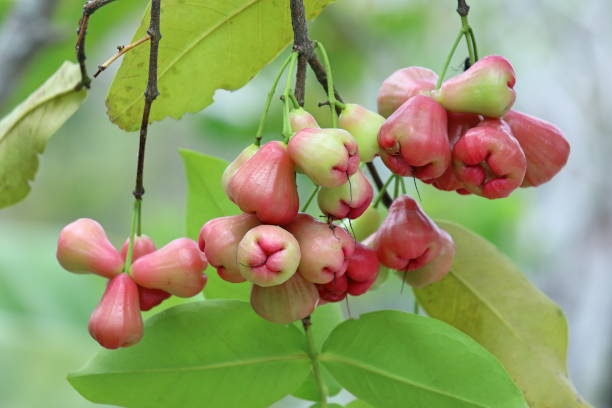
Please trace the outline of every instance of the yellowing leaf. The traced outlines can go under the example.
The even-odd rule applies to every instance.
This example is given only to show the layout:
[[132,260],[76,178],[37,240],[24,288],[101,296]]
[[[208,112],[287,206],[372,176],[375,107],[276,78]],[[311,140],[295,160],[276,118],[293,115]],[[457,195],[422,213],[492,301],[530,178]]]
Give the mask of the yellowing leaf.
[[430,316],[443,320],[468,334],[498,358],[524,394],[531,408],[569,408],[590,407],[578,395],[569,381],[566,366],[567,342],[567,324],[561,309],[528,281],[510,260],[486,240],[455,224],[447,222],[438,222],[439,226],[451,234],[455,242],[457,251],[451,272],[445,279],[415,292],[419,302]]
[[[241,88],[282,51],[292,40],[292,34],[289,1],[269,0],[213,0],[207,1],[163,0],[161,14],[161,32],[163,37],[160,43],[158,76],[160,95],[152,107],[151,121],[160,120],[168,116],[179,119],[183,114],[197,112],[212,103],[214,92],[218,89],[235,90]],[[125,130],[136,130],[140,123],[143,106],[143,94],[146,83],[149,46],[145,45],[137,48],[126,55],[114,80],[107,99],[108,115],[112,121]],[[307,18],[314,19],[332,0],[305,0]],[[134,41],[145,36],[149,21],[148,10],[134,36]]]
[[38,155],[43,152],[49,139],[74,113],[85,99],[86,91],[75,89],[80,81],[79,65],[65,61],[62,66],[39,88],[0,122],[0,208],[7,207],[20,201],[27,196],[30,190],[29,182],[34,179],[38,166]]

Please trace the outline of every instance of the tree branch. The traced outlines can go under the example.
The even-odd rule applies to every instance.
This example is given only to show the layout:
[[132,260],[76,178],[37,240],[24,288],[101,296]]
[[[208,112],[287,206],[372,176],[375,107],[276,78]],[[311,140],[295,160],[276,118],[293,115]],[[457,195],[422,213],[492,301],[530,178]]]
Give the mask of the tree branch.
[[54,39],[53,30],[51,24],[51,20],[59,0],[20,0],[15,3],[10,13],[6,17],[0,30],[0,53],[2,60],[0,67],[0,104],[6,100],[13,90],[22,74],[36,53]]
[[470,7],[467,5],[465,0],[458,0],[458,3],[457,12],[461,17],[465,17],[468,15]]
[[[292,20],[292,25],[294,33],[294,50],[300,53],[307,61],[318,81],[327,93],[327,74],[324,67],[319,60],[314,51],[314,46],[308,35],[307,24],[304,9],[303,0],[290,0]],[[301,74],[298,59],[298,75],[296,78],[296,86],[295,93],[299,103],[303,105],[305,73]],[[374,182],[379,190],[383,187],[383,183],[373,163],[368,163],[367,168],[371,175]],[[382,201],[387,207],[391,205],[392,200],[388,193],[384,192]],[[334,89],[335,98],[340,102],[345,102],[336,89]],[[339,116],[341,112],[340,107],[336,105],[336,112]]]
[[118,46],[117,48],[118,52],[102,64],[98,66],[98,70],[93,74],[94,79],[102,72],[108,68],[112,63],[131,50],[142,44],[147,41],[150,40],[150,36],[147,34],[142,38],[130,44],[123,46]]
[[147,86],[144,95],[144,102],[143,115],[141,124],[137,168],[135,188],[133,194],[136,200],[142,200],[145,191],[143,181],[144,166],[145,148],[149,122],[149,118],[152,104],[159,94],[157,83],[158,55],[159,43],[161,39],[160,24],[160,8],[161,0],[152,0],[151,9],[150,25],[147,33],[150,38],[150,50]]
[[88,76],[85,61],[86,61],[85,46],[85,42],[89,20],[90,16],[100,8],[116,0],[88,0],[86,4],[83,7],[83,11],[81,19],[80,19],[77,31],[77,41],[75,47],[78,62],[80,66],[82,80],[81,81],[82,85],[88,88],[90,87],[91,80]]

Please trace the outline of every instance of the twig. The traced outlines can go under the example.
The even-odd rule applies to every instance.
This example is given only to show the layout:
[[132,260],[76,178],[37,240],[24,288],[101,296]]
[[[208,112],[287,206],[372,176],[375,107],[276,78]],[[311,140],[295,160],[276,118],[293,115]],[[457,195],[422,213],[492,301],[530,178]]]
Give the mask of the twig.
[[467,5],[465,0],[458,0],[458,3],[457,12],[461,17],[465,17],[468,15],[470,7]]
[[138,161],[136,177],[136,184],[133,194],[136,200],[141,200],[144,194],[143,177],[145,148],[151,107],[153,102],[159,94],[157,83],[158,53],[159,43],[161,39],[160,24],[160,6],[161,0],[152,0],[151,9],[150,25],[147,34],[150,38],[150,48],[147,86],[144,95],[144,102],[143,115],[140,130],[140,136],[138,156]]
[[77,31],[77,41],[75,47],[77,55],[77,59],[80,66],[82,80],[81,81],[82,85],[88,88],[90,87],[91,80],[88,76],[85,61],[86,61],[85,46],[85,42],[89,20],[90,16],[100,8],[116,0],[89,0],[83,7],[83,11],[81,19],[80,19]]
[[8,98],[32,59],[39,50],[57,38],[50,23],[57,6],[58,0],[21,0],[15,2],[0,28],[0,55],[2,55],[2,63],[0,63],[0,105]]
[[109,67],[109,66],[123,55],[140,45],[149,40],[151,36],[147,35],[142,38],[130,44],[123,46],[117,46],[118,52],[102,64],[98,66],[98,70],[93,75],[94,79],[102,72]]
[[[294,33],[294,44],[293,48],[302,56],[306,59],[310,67],[314,73],[318,81],[327,93],[327,74],[323,66],[314,52],[314,46],[308,35],[307,24],[304,9],[303,0],[290,0],[292,19],[292,25]],[[367,167],[378,189],[382,188],[383,184],[379,175],[375,167],[372,163],[367,163]],[[303,104],[303,97],[304,83],[301,77],[296,77],[296,84],[295,93],[301,106]],[[384,205],[389,206],[392,201],[390,196],[385,192],[382,198]],[[334,89],[335,99],[343,104],[344,101],[336,89]],[[336,111],[339,116],[342,109],[339,103],[336,107]],[[299,60],[298,61],[298,76],[301,75]]]

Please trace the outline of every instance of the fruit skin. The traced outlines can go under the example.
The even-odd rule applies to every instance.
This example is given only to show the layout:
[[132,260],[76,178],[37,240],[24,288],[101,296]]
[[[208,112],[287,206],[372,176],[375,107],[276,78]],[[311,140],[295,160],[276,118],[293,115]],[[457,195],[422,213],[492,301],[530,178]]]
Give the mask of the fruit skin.
[[[158,289],[150,289],[138,285],[140,310],[147,311],[160,304],[166,299],[171,296],[171,294]],[[151,238],[145,235],[135,236],[133,247],[132,262],[141,257],[150,253],[154,252],[156,248]],[[129,238],[123,243],[120,253],[124,263],[126,257],[129,245]]]
[[348,287],[349,285],[347,276],[345,275],[340,276],[325,284],[317,284],[315,285],[321,299],[326,302],[338,302],[346,298],[348,291]]
[[224,190],[228,195],[228,185],[231,178],[241,166],[257,152],[259,148],[256,144],[251,144],[241,151],[237,157],[227,166],[222,175],[221,182]]
[[248,214],[240,214],[240,215],[221,217],[210,220],[201,229],[199,235],[199,248],[204,252],[209,263],[216,268],[218,273],[221,278],[229,282],[238,283],[246,281],[242,275],[241,275],[237,257],[238,245],[246,233],[253,228],[260,225],[260,221],[254,215]]
[[447,121],[447,115],[442,106],[428,96],[418,95],[411,98],[400,107],[387,119],[381,128],[378,137],[378,142],[381,149],[381,157],[383,161],[394,173],[404,176],[414,176],[422,180],[430,180],[441,176],[448,167],[451,159],[451,151],[448,138]]
[[273,141],[265,144],[233,174],[229,182],[227,192],[229,197],[243,212],[255,214],[260,221],[264,223],[282,225],[291,222],[298,212],[299,201],[296,183],[294,166],[288,154],[287,146],[279,141]]
[[345,272],[350,258],[354,252],[355,243],[346,230],[340,227],[320,222],[316,220],[308,214],[300,213],[293,222],[285,227],[297,240],[300,246],[301,256],[298,272],[309,282],[322,284],[330,282],[336,277],[342,276]]
[[435,258],[435,242],[439,235],[439,229],[431,219],[424,213],[415,200],[407,196],[400,196],[391,204],[387,217],[374,237],[372,247],[376,252],[380,263],[390,268],[403,271],[409,271],[418,269]]
[[515,100],[516,94],[513,88],[515,83],[515,74],[512,66],[505,58],[492,54],[481,59],[474,64],[466,71],[444,82],[439,90],[432,92],[432,97],[438,101],[446,110],[453,112],[464,112],[480,114],[493,118],[500,118],[509,111]]
[[389,116],[405,102],[412,97],[419,94],[434,90],[439,76],[431,70],[423,67],[411,66],[396,71],[383,81],[379,90],[377,98],[378,112],[385,117]]
[[204,254],[200,251],[196,242],[187,238],[179,238],[152,253],[140,257],[132,264],[131,275],[135,282],[144,287],[151,289],[159,289],[180,297],[191,297],[202,291],[206,283],[207,277],[202,272],[208,266]]
[[88,329],[92,337],[101,345],[106,348],[111,349],[130,346],[139,342],[143,334],[143,324],[140,312],[138,288],[135,282],[126,274],[121,273],[110,280],[99,304],[93,312],[89,320]]
[[552,124],[541,119],[514,110],[510,110],[503,119],[510,127],[513,135],[521,146],[525,154],[527,162],[527,170],[521,187],[529,187],[541,185],[554,177],[565,165],[568,159],[570,151],[570,146],[560,130]]
[[445,231],[440,229],[440,234],[437,242],[438,252],[437,256],[430,262],[419,269],[403,273],[400,272],[399,275],[405,282],[416,288],[422,288],[442,279],[447,275],[451,268],[455,252],[455,245],[450,235]]
[[366,293],[377,279],[380,265],[376,252],[363,244],[357,243],[353,254],[348,264],[346,274],[348,281],[348,293],[354,296],[357,296]]
[[381,205],[379,207],[375,208],[371,206],[366,209],[364,213],[352,222],[352,231],[354,236],[357,241],[362,241],[372,234],[376,232],[386,215],[385,206]]
[[257,285],[253,285],[251,291],[250,302],[255,312],[263,318],[272,322],[282,324],[287,324],[304,318],[310,315],[316,307],[319,301],[319,297],[315,285],[305,280],[300,274],[296,273],[288,280],[280,285],[268,287],[262,287]]
[[357,143],[351,134],[343,129],[321,129],[307,128],[301,130],[293,136],[288,145],[289,154],[298,169],[309,177],[315,184],[329,188],[337,187],[347,182],[349,176],[353,175],[357,171],[359,164],[359,156]]
[[526,158],[520,145],[511,133],[510,129],[504,122],[497,119],[486,119],[477,126],[467,131],[456,143],[453,150],[453,157],[455,173],[466,189],[472,193],[491,199],[506,197],[523,182],[526,170]]
[[379,152],[379,148],[377,140],[377,136],[380,129],[385,120],[384,117],[361,106],[356,104],[346,104],[341,113],[338,119],[338,124],[340,128],[344,129],[350,133],[356,141],[358,145],[359,155],[361,162],[371,162]]
[[267,225],[261,225],[253,228],[247,232],[239,243],[237,255],[241,275],[247,280],[257,285],[265,287],[278,285],[286,281],[296,273],[300,260],[300,246],[293,235],[279,226]]
[[371,203],[373,195],[373,189],[369,181],[360,169],[356,173],[349,177],[349,181],[341,186],[334,188],[321,188],[317,198],[319,207],[324,214],[335,219],[341,219],[345,218],[354,219],[362,215]]
[[293,109],[289,113],[289,120],[292,132],[296,133],[303,129],[308,128],[320,128],[314,116],[302,108]]
[[103,228],[99,223],[91,219],[85,218],[81,218],[65,226],[60,233],[56,255],[57,259],[62,267],[66,270],[77,274],[92,273],[108,278],[112,278],[122,272],[123,266],[123,262],[119,253],[109,241]]

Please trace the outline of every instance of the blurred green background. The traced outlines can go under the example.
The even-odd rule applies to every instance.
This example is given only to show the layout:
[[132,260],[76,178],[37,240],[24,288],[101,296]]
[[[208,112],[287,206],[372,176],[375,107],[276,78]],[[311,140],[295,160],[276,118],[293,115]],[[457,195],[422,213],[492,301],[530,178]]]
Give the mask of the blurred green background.
[[[568,316],[571,329],[570,368],[581,394],[598,407],[612,407],[612,392],[608,389],[611,327],[606,312],[612,311],[611,288],[612,207],[609,167],[611,129],[606,115],[610,113],[608,70],[610,63],[612,6],[605,0],[582,2],[580,7],[550,0],[473,2],[469,19],[475,31],[481,55],[502,54],[513,63],[517,74],[517,108],[558,124],[565,131],[573,150],[568,166],[556,179],[541,188],[517,191],[508,199],[492,201],[436,191],[420,182],[418,186],[424,208],[432,217],[456,221],[484,235],[512,257],[548,295],[561,304]],[[129,232],[137,143],[136,133],[125,134],[106,119],[104,98],[118,64],[95,79],[87,102],[49,142],[30,195],[20,204],[0,211],[0,407],[92,407],[65,382],[66,373],[81,366],[99,347],[87,334],[87,319],[98,301],[105,282],[93,276],[78,276],[64,272],[55,261],[55,245],[59,230],[77,217],[92,217],[103,225],[115,245],[120,245]],[[311,36],[324,42],[331,57],[337,87],[345,100],[374,109],[377,87],[393,70],[410,65],[423,65],[439,72],[459,25],[455,1],[399,0],[338,0],[311,25]],[[189,148],[231,160],[253,137],[262,104],[278,62],[266,67],[250,84],[236,92],[217,91],[215,104],[198,114],[185,116],[181,121],[167,120],[151,126],[145,173],[144,229],[160,246],[185,233],[184,221],[186,184],[177,148]],[[0,102],[0,112],[6,114],[57,69],[64,59],[74,60],[75,28],[81,12],[82,1],[60,0],[53,14],[49,43],[24,66],[12,92]],[[144,2],[123,0],[104,8],[93,16],[87,40],[89,72],[113,53],[117,45],[128,42],[141,17]],[[400,292],[397,281],[390,281],[382,290],[351,301],[352,314],[379,308],[412,309],[409,291]],[[306,92],[307,108],[326,125],[327,110],[316,106],[325,96],[311,76]],[[281,131],[279,103],[274,105],[266,137],[277,137]],[[17,2],[0,0],[0,20],[5,28]],[[460,72],[467,53],[462,47],[451,64],[450,76]],[[408,184],[409,193],[415,196],[415,186]],[[283,406],[299,406],[287,400]]]

